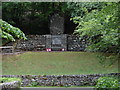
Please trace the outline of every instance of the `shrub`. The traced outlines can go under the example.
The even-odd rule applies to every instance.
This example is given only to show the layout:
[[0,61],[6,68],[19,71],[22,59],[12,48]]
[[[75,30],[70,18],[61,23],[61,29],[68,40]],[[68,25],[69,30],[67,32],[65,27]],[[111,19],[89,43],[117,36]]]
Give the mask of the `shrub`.
[[105,90],[105,88],[109,90],[110,89],[114,88],[115,89],[119,88],[118,81],[118,79],[111,77],[100,77],[97,82],[96,88],[100,89],[99,90],[104,88]]
[[26,35],[18,28],[14,27],[1,19],[0,20],[0,28],[1,26],[0,31],[0,38],[1,36],[3,40],[4,39],[8,41],[15,41],[16,38],[24,39],[28,39],[24,36]]
[[34,87],[38,86],[38,82],[34,81],[31,83],[32,88],[33,87]]

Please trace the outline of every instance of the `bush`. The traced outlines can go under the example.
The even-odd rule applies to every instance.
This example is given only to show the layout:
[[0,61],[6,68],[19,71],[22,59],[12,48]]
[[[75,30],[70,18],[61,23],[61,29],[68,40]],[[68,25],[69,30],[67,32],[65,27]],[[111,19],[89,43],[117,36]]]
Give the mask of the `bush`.
[[100,89],[99,90],[104,88],[105,90],[105,88],[109,90],[110,89],[114,88],[115,89],[119,88],[118,81],[118,79],[111,77],[100,77],[98,80],[96,87],[96,88]]

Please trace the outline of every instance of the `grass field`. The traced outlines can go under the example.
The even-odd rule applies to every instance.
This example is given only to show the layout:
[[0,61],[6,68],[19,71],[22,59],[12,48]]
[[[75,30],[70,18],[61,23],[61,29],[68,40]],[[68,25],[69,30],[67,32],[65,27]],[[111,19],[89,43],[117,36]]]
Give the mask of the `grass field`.
[[61,74],[68,75],[72,75],[77,74],[75,75],[82,74],[89,74],[106,73],[111,73],[118,72],[118,64],[117,60],[113,65],[107,67],[103,67],[99,62],[98,58],[96,57],[96,53],[82,52],[26,52],[26,53],[15,55],[3,55],[2,60],[2,70],[3,75],[27,75],[25,74],[34,75],[63,75]]

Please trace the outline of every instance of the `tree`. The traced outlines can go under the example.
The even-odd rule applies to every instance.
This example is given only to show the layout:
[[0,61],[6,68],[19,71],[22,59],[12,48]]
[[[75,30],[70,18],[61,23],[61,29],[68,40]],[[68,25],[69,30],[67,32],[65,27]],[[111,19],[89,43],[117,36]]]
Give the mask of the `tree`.
[[120,26],[119,17],[119,10],[118,10],[120,5],[118,4],[120,3],[112,2],[107,2],[103,4],[102,5],[101,3],[102,7],[101,9],[92,9],[89,11],[86,7],[86,12],[83,16],[79,15],[74,16],[72,19],[74,22],[75,23],[79,25],[76,28],[75,33],[78,33],[81,37],[86,36],[88,37],[89,43],[87,50],[91,51],[95,51],[110,52],[119,52],[120,54],[119,40],[120,36],[118,31],[119,31]]
[[75,17],[80,16],[82,17],[93,10],[97,10],[95,9],[99,10],[103,9],[101,8],[107,3],[101,2],[68,2],[67,4],[69,10],[70,8],[71,13],[71,17]]
[[1,38],[6,40],[4,41],[15,41],[16,38],[24,39],[28,39],[24,36],[26,35],[18,28],[14,27],[1,19],[0,20],[0,28],[1,26],[0,31],[0,37],[3,37]]
[[64,15],[66,13],[67,9],[67,5],[66,3],[58,2],[3,2],[2,5],[2,9],[3,13],[2,11],[3,16],[2,19],[15,26],[18,27],[27,34],[48,34],[49,32],[49,20],[52,14],[55,12],[59,13],[60,15]]

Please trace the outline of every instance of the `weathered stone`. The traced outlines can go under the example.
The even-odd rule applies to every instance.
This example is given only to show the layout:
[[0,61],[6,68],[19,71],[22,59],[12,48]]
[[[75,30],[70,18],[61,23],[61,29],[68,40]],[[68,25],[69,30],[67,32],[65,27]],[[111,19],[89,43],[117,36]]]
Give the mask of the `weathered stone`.
[[84,51],[87,46],[87,42],[85,37],[83,38],[79,37],[81,36],[75,35],[68,35],[67,40],[68,41],[67,44],[68,48],[67,46],[69,52],[70,51]]
[[53,75],[40,76],[38,75],[28,75],[30,76],[26,75],[2,75],[2,77],[17,77],[22,79],[22,86],[31,86],[32,84],[32,82],[36,82],[38,85],[43,86],[92,86],[96,85],[96,81],[99,77],[106,76],[120,77],[120,73],[112,73],[110,74],[99,74],[83,75],[55,75],[57,76]]
[[20,81],[15,81],[11,82],[8,82],[0,84],[0,88],[1,86],[3,90],[4,88],[5,90],[13,88],[20,88],[21,84]]
[[[45,51],[47,47],[48,48],[55,49],[60,49],[64,48],[66,52],[67,51],[84,51],[87,46],[87,43],[86,38],[80,38],[79,36],[73,35],[69,35],[63,34],[61,35],[30,35],[26,38],[28,38],[28,40],[22,40],[18,41],[16,46],[15,47],[15,52],[28,51]],[[7,46],[15,44],[12,42],[7,45]],[[10,52],[8,51],[6,50],[6,52]]]
[[51,17],[50,22],[50,34],[55,35],[59,35],[64,33],[64,18],[62,17],[58,14],[55,14]]
[[65,52],[67,49],[67,36],[64,34],[61,35],[47,35],[46,38],[46,48],[49,48],[53,50],[54,51],[59,50],[60,52],[63,48]]

